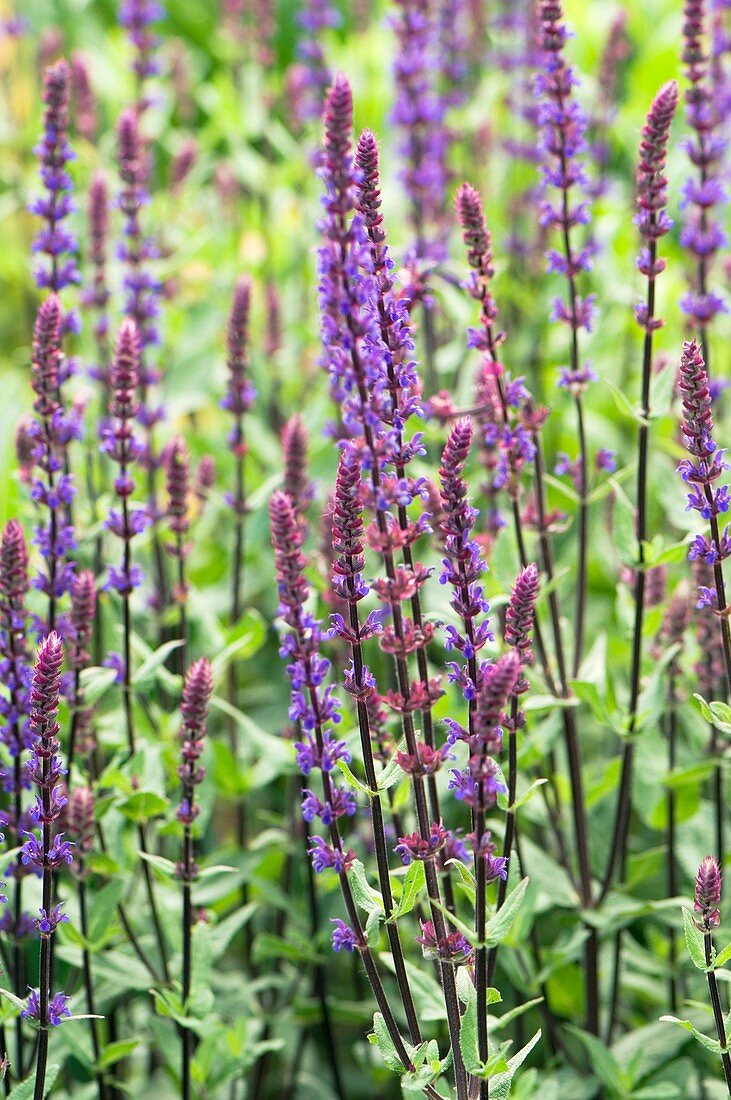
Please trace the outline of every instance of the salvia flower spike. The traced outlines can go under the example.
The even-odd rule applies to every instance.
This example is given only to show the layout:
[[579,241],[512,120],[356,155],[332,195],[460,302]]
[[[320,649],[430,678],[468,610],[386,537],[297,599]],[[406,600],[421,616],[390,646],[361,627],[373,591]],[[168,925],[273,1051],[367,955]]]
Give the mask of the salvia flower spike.
[[35,738],[27,768],[28,777],[39,789],[31,815],[37,831],[29,832],[22,848],[22,862],[37,868],[42,874],[42,905],[36,924],[41,940],[39,967],[39,990],[32,990],[22,1014],[39,1022],[39,1036],[36,1057],[36,1096],[43,1097],[48,1055],[49,1026],[56,1026],[69,1014],[68,999],[63,993],[52,993],[53,975],[52,940],[58,924],[68,919],[63,913],[61,905],[54,902],[54,879],[59,867],[73,862],[73,847],[54,826],[68,801],[60,784],[64,771],[60,757],[58,714],[64,646],[59,635],[52,631],[40,644],[33,672],[30,702],[30,728]]
[[[40,175],[46,193],[31,204],[31,209],[44,223],[33,243],[33,251],[41,257],[35,272],[37,285],[56,293],[81,280],[77,264],[78,243],[67,227],[68,218],[75,208],[72,196],[72,182],[68,167],[74,156],[68,141],[70,81],[71,73],[67,63],[61,59],[47,70],[44,76],[44,128],[41,141],[36,150],[41,163]],[[66,314],[63,319],[63,331],[75,331],[79,325],[75,314]]]

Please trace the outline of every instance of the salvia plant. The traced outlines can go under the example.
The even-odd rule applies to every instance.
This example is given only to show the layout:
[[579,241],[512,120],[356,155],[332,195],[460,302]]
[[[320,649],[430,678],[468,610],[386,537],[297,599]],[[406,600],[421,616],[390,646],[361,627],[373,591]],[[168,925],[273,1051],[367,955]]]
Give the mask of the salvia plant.
[[40,0],[0,12],[3,277],[0,435],[0,1091],[13,1100],[174,1097],[190,1100],[360,1100],[422,1094],[432,1100],[709,1100],[731,1094],[728,765],[731,712],[729,357],[727,197],[731,167],[731,7],[727,0],[583,3],[542,0],[221,1],[197,4]]

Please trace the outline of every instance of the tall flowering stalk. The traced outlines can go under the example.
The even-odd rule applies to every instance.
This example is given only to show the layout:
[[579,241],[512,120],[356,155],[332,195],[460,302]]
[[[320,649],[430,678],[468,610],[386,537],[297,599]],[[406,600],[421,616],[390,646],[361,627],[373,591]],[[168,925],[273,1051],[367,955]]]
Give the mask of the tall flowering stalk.
[[[29,720],[32,668],[28,656],[26,638],[28,627],[26,599],[29,588],[28,555],[23,528],[17,520],[9,520],[3,530],[0,545],[0,675],[7,691],[0,699],[1,739],[11,757],[11,765],[2,771],[3,786],[12,799],[8,812],[2,815],[3,828],[10,827],[9,842],[11,847],[18,848],[22,843],[22,834],[27,825],[23,804],[24,772],[24,752],[33,744]],[[13,990],[19,998],[25,993],[22,941],[28,931],[29,919],[23,912],[22,887],[25,873],[20,852],[13,862],[14,891],[12,912],[4,913],[2,929],[11,936]],[[23,1065],[23,1040],[22,1027],[19,1019],[16,1026],[16,1064]]]
[[[410,479],[396,479],[382,471],[393,449],[393,434],[385,428],[406,417],[394,407],[385,361],[387,357],[377,307],[378,288],[372,274],[371,249],[359,215],[347,219],[353,207],[354,167],[351,152],[352,96],[346,77],[337,75],[326,100],[323,170],[326,187],[322,228],[324,239],[319,255],[322,332],[333,397],[340,407],[345,430],[356,436],[360,459],[370,476],[366,502],[376,515],[367,539],[382,557],[386,576],[373,586],[377,596],[390,611],[391,623],[380,633],[381,648],[395,660],[397,690],[388,696],[389,705],[400,714],[408,761],[417,762],[423,745],[417,738],[414,713],[429,707],[441,690],[434,682],[411,682],[409,656],[429,644],[435,630],[432,623],[415,624],[404,612],[403,602],[428,578],[428,572],[416,564],[413,570],[395,567],[395,552],[406,543],[413,544],[426,528],[424,515],[417,522],[407,518],[403,529],[390,509],[399,502],[408,507],[419,494],[422,486]],[[420,842],[426,846],[425,869],[427,892],[437,941],[444,941],[447,933],[434,848],[428,848],[440,820],[433,773],[425,773],[414,765],[411,770]],[[454,969],[445,958],[440,964],[459,1098],[466,1095],[467,1082],[459,1042],[459,1014]],[[419,439],[417,435],[407,447],[410,456],[418,452]],[[414,396],[407,391],[404,397],[413,410]]]
[[[140,340],[135,322],[128,318],[123,321],[118,334],[111,367],[110,421],[105,442],[106,452],[119,469],[113,484],[119,507],[110,511],[105,527],[123,543],[121,566],[109,565],[105,589],[118,592],[122,605],[123,649],[120,674],[125,717],[125,729],[129,754],[133,754],[137,747],[134,718],[134,696],[132,676],[132,631],[131,598],[134,591],[142,582],[142,570],[132,561],[132,541],[149,525],[149,514],[146,508],[134,508],[129,501],[136,486],[132,471],[141,454],[141,446],[135,435],[134,422],[137,405],[137,394],[140,366]],[[167,952],[154,894],[152,877],[147,861],[143,861],[143,873],[164,974],[167,980]],[[138,836],[141,850],[146,853],[147,845],[144,826],[138,823]]]
[[448,146],[448,134],[444,121],[444,103],[435,86],[435,68],[429,63],[435,54],[437,28],[432,16],[432,7],[428,0],[396,0],[397,12],[393,19],[397,46],[394,64],[394,78],[396,94],[392,118],[401,135],[400,151],[402,159],[401,178],[409,204],[411,228],[414,235],[414,259],[418,263],[445,259],[446,231],[445,196],[449,179],[446,157]]
[[31,382],[35,397],[33,406],[36,417],[31,429],[33,441],[33,456],[37,472],[31,483],[31,496],[47,512],[47,519],[41,519],[35,529],[34,541],[41,553],[43,564],[34,584],[48,599],[47,624],[51,631],[57,626],[57,607],[59,599],[70,590],[73,574],[73,565],[67,558],[76,546],[73,527],[67,522],[67,512],[75,493],[73,478],[65,469],[66,447],[76,427],[75,419],[66,415],[60,402],[59,393],[64,363],[61,347],[63,316],[59,299],[54,293],[42,303],[35,322],[31,358]]
[[141,114],[150,104],[145,92],[145,85],[150,76],[157,74],[161,68],[156,53],[160,40],[152,26],[164,17],[164,8],[155,0],[122,0],[119,17],[121,25],[126,29],[133,51],[133,60],[132,65],[136,86],[136,98],[135,109],[137,114]]
[[[201,809],[195,802],[195,789],[204,779],[205,769],[199,762],[203,750],[207,727],[208,708],[213,688],[213,676],[210,662],[204,657],[192,664],[185,674],[181,706],[182,721],[180,735],[182,746],[182,763],[178,771],[182,784],[182,798],[177,817],[183,828],[183,851],[178,873],[183,885],[182,939],[183,947],[182,974],[182,999],[185,1012],[191,989],[192,963],[192,929],[193,925],[192,886],[198,874],[194,848],[193,825]],[[193,1044],[193,1033],[185,1026],[181,1031],[182,1053],[182,1100],[189,1100],[191,1093],[190,1064]]]
[[322,33],[340,24],[340,14],[329,0],[305,0],[298,16],[298,22],[303,32],[298,45],[298,53],[301,63],[297,72],[296,107],[299,122],[320,118],[331,75],[322,45]]
[[700,865],[696,878],[694,902],[695,924],[703,934],[707,981],[718,1039],[721,1049],[721,1058],[726,1084],[731,1097],[731,1057],[727,1049],[727,1040],[726,1029],[715,971],[712,966],[714,954],[712,932],[720,923],[720,912],[722,873],[719,861],[716,857],[707,856]]
[[681,307],[697,331],[707,366],[709,362],[708,328],[716,315],[727,310],[724,299],[710,287],[713,260],[726,242],[726,235],[716,213],[727,199],[722,179],[723,157],[726,146],[720,106],[711,79],[710,60],[705,43],[708,21],[707,0],[685,0],[684,11],[682,60],[689,85],[685,95],[687,119],[693,133],[685,143],[685,149],[695,171],[694,177],[686,181],[683,190],[684,222],[680,236],[681,243],[691,255],[695,264],[690,291],[681,301]]
[[727,607],[722,562],[731,555],[731,543],[727,526],[721,534],[718,517],[728,511],[731,504],[728,486],[715,484],[729,466],[724,460],[725,451],[719,449],[713,437],[714,427],[709,381],[699,344],[695,340],[683,343],[679,377],[679,389],[682,399],[683,412],[681,426],[685,447],[689,456],[680,463],[678,471],[689,487],[688,508],[699,512],[709,525],[711,538],[697,534],[688,553],[691,560],[702,560],[713,569],[713,586],[699,588],[700,604],[716,610],[720,628],[727,695],[731,695],[731,631],[725,611]]
[[386,996],[373,954],[366,938],[349,877],[356,852],[343,846],[339,823],[342,813],[335,810],[348,802],[348,793],[334,783],[332,776],[338,760],[349,760],[350,755],[344,742],[334,738],[331,726],[339,721],[338,703],[331,686],[324,686],[331,664],[320,652],[323,635],[320,622],[304,609],[310,593],[304,574],[306,562],[302,551],[303,531],[287,495],[277,490],[269,502],[269,512],[277,573],[281,615],[288,629],[282,641],[281,654],[290,661],[288,671],[292,685],[290,717],[301,725],[302,739],[296,746],[298,766],[305,776],[319,770],[321,775],[323,799],[334,811],[326,816],[329,842],[319,835],[312,836],[310,852],[314,869],[318,874],[330,867],[338,876],[348,921],[336,920],[332,944],[337,950],[358,951],[396,1053],[405,1069],[411,1067],[410,1059]]
[[[417,433],[407,440],[405,432],[411,419],[422,415],[420,400],[420,382],[413,358],[414,344],[408,321],[407,299],[397,297],[392,258],[389,253],[381,208],[377,143],[371,131],[365,130],[358,139],[354,164],[359,172],[355,194],[355,208],[363,220],[375,292],[388,398],[377,405],[379,442],[383,447],[384,478],[391,466],[400,489],[394,501],[400,535],[398,548],[405,568],[414,579],[409,586],[409,602],[415,628],[423,633],[424,627],[420,590],[427,577],[425,570],[415,561],[412,546],[414,530],[406,510],[416,485],[407,478],[407,469],[412,459],[421,452],[421,435]],[[417,669],[421,688],[420,708],[425,744],[433,749],[435,745],[432,714],[432,705],[439,693],[438,684],[430,678],[425,646],[416,648]],[[439,818],[438,798],[434,776],[428,776],[430,803],[434,818]],[[372,464],[371,479],[375,489],[382,476],[376,464]],[[378,518],[380,540],[386,550],[384,519]],[[364,438],[368,441],[370,425],[362,423]],[[449,883],[444,881],[449,902]]]
[[[40,258],[35,271],[36,285],[55,293],[81,281],[77,263],[78,242],[65,223],[75,208],[72,193],[72,182],[67,166],[75,158],[68,141],[68,115],[71,73],[67,62],[60,60],[46,70],[43,89],[44,112],[42,140],[35,150],[41,162],[40,175],[46,193],[31,204],[31,212],[41,218],[44,224],[34,239],[33,250]],[[73,313],[64,317],[64,331],[76,331],[77,320]]]
[[177,581],[173,589],[173,596],[179,611],[179,634],[182,645],[179,651],[178,665],[181,675],[186,665],[186,651],[188,642],[187,609],[188,586],[186,578],[185,561],[190,547],[186,540],[190,525],[190,458],[186,442],[180,437],[175,437],[165,450],[163,457],[168,502],[167,511],[169,526],[175,541],[165,547],[177,564]]
[[[533,663],[532,636],[535,623],[535,607],[539,586],[538,566],[531,563],[520,571],[512,590],[506,612],[504,637],[505,643],[516,651],[520,659],[522,670]],[[514,805],[517,791],[517,733],[525,724],[525,714],[520,709],[520,698],[529,688],[523,670],[511,693],[509,721],[504,725],[508,736],[508,808],[503,852],[507,859],[511,857],[516,829]],[[499,883],[498,890],[497,909],[501,908],[505,898],[508,880],[507,876]]]
[[127,741],[130,754],[136,751],[131,665],[132,659],[132,630],[130,601],[133,592],[142,582],[142,570],[132,562],[132,542],[148,525],[149,519],[145,509],[132,507],[130,499],[135,487],[132,471],[140,453],[140,444],[135,436],[134,421],[138,406],[137,397],[140,363],[140,347],[138,331],[134,320],[126,319],[120,327],[115,346],[110,375],[111,394],[109,408],[110,420],[105,441],[106,452],[119,469],[113,485],[120,510],[112,510],[106,522],[107,529],[123,542],[121,566],[109,565],[105,588],[116,591],[121,598],[123,624],[122,684]]
[[[159,314],[160,281],[150,269],[150,263],[160,255],[157,242],[143,231],[142,212],[149,199],[147,188],[148,156],[140,134],[138,114],[130,108],[122,112],[118,125],[118,164],[122,187],[119,197],[119,205],[124,218],[123,239],[118,251],[124,266],[125,314],[135,322],[140,348],[138,375],[139,402],[137,414],[144,436],[144,447],[138,456],[147,470],[147,495],[148,511],[153,525],[158,521],[157,478],[159,459],[155,449],[155,427],[164,417],[163,409],[151,402],[151,389],[160,379],[159,371],[149,364],[149,349],[159,343],[160,337],[156,320]],[[157,606],[159,611],[166,605],[166,583],[164,555],[156,529],[153,538]]]
[[[524,529],[526,522],[521,510],[519,493],[522,471],[526,463],[532,462],[536,521],[543,568],[550,586],[548,601],[557,670],[557,683],[550,665],[538,621],[534,623],[536,646],[549,690],[570,698],[569,669],[561,628],[561,611],[554,579],[553,555],[547,520],[541,428],[548,414],[546,409],[535,408],[520,378],[512,381],[500,360],[500,350],[506,336],[498,324],[498,309],[490,287],[494,272],[491,240],[479,194],[466,182],[457,190],[456,209],[472,272],[466,288],[480,306],[479,328],[469,330],[469,344],[483,353],[476,395],[483,438],[493,453],[492,486],[506,488],[511,498],[514,531],[522,568],[529,566]],[[564,707],[562,717],[571,786],[574,825],[582,899],[587,906],[591,899],[591,875],[587,824],[583,789],[580,746],[574,708]],[[595,931],[590,929],[586,948],[587,1014],[593,1030],[597,1016],[597,944]],[[559,850],[563,853],[565,845],[558,817],[558,809],[550,804],[546,793],[546,808],[553,826]],[[494,532],[503,521],[494,515],[490,529]]]
[[242,590],[244,550],[244,522],[246,511],[245,470],[244,460],[247,451],[245,435],[245,415],[250,409],[256,395],[249,376],[248,348],[251,283],[248,277],[243,276],[237,281],[234,291],[227,332],[228,367],[227,392],[220,405],[233,417],[233,426],[227,441],[235,462],[233,491],[226,498],[234,514],[234,541],[232,567],[231,619],[233,625],[239,621],[242,611]]
[[625,742],[613,839],[601,896],[606,895],[616,871],[623,876],[626,856],[634,753],[634,740],[641,683],[642,641],[646,594],[645,544],[649,539],[647,512],[647,484],[654,334],[664,325],[656,310],[656,278],[665,269],[665,262],[658,254],[658,243],[674,224],[667,213],[667,182],[665,171],[669,132],[677,104],[678,90],[676,81],[661,87],[650,108],[642,134],[637,177],[637,214],[635,219],[643,242],[637,264],[647,283],[647,297],[635,307],[636,320],[644,332],[641,392],[641,419],[638,429],[637,508],[636,532],[637,538],[637,567],[634,574],[634,618],[628,729],[628,736]]
[[[92,790],[88,786],[78,785],[70,792],[67,805],[64,809],[64,823],[74,844],[74,859],[70,869],[76,881],[79,909],[80,931],[86,941],[89,937],[89,912],[87,893],[87,882],[89,870],[86,860],[93,853],[95,828],[95,802]],[[98,1025],[92,967],[92,953],[86,945],[82,949],[82,961],[83,978],[90,1037],[96,1064],[100,1059],[102,1050]],[[110,1090],[105,1078],[104,1069],[94,1068],[99,1100],[106,1100],[110,1095]]]
[[[227,328],[227,390],[220,404],[233,417],[233,425],[227,440],[234,459],[234,485],[225,497],[234,515],[234,529],[231,570],[231,624],[235,626],[240,620],[243,609],[243,594],[246,501],[245,458],[247,450],[245,431],[245,415],[250,410],[256,395],[249,377],[249,358],[248,354],[251,283],[248,277],[242,276],[236,281]],[[228,672],[227,686],[228,700],[232,706],[236,706],[238,691],[237,662],[231,662]],[[243,847],[246,843],[246,815],[243,800],[237,806],[237,841]],[[236,725],[232,718],[227,729],[232,752],[236,747]],[[245,884],[242,902],[247,900],[247,888]]]
[[573,94],[576,78],[564,55],[568,32],[564,23],[561,0],[539,0],[538,33],[542,67],[536,77],[535,88],[540,104],[541,141],[545,157],[542,169],[545,189],[553,188],[559,195],[556,204],[546,197],[541,206],[541,224],[559,235],[560,248],[548,251],[548,271],[562,275],[566,282],[566,299],[554,299],[553,319],[569,328],[569,366],[563,369],[559,385],[567,389],[574,398],[577,422],[580,498],[578,514],[578,554],[574,624],[573,676],[577,675],[583,654],[587,587],[589,458],[584,419],[583,395],[594,374],[581,359],[579,335],[591,329],[595,296],[582,297],[578,290],[578,277],[589,270],[594,249],[592,242],[577,248],[574,229],[590,222],[589,203],[577,198],[577,193],[586,188],[588,182],[582,157],[587,148],[585,136],[587,125],[585,114]]
[[54,903],[54,878],[58,868],[73,861],[72,845],[53,828],[68,800],[58,785],[64,772],[59,752],[58,732],[58,713],[63,647],[60,636],[52,631],[39,647],[33,673],[30,703],[30,726],[34,739],[31,758],[27,765],[28,776],[39,790],[31,815],[40,835],[30,832],[22,848],[22,861],[38,869],[42,875],[42,905],[39,919],[35,922],[41,939],[39,966],[39,990],[32,989],[22,1015],[36,1021],[39,1029],[36,1062],[34,1100],[44,1100],[50,1027],[59,1025],[63,1018],[70,1015],[67,996],[61,992],[53,993],[52,940],[58,924],[68,919],[62,912],[61,904]]
[[107,274],[109,215],[109,196],[106,178],[101,172],[96,172],[89,187],[87,214],[89,237],[89,259],[91,266],[91,277],[82,295],[82,304],[93,313],[93,331],[96,347],[96,360],[93,370],[93,377],[102,384],[102,416],[104,415],[109,381],[109,327],[108,308],[110,297]]
[[[412,267],[415,285],[420,286],[429,267],[445,258],[448,232],[448,220],[445,200],[450,178],[448,164],[450,136],[445,120],[446,105],[436,86],[437,62],[437,29],[430,0],[396,0],[397,12],[393,20],[396,39],[394,74],[396,97],[391,117],[401,136],[400,151],[402,161],[401,178],[409,206],[409,219],[414,241],[407,260]],[[436,343],[432,305],[423,288],[418,295],[423,300],[424,345],[426,379],[432,392],[436,389]]]
[[[392,917],[394,906],[389,873],[389,862],[383,813],[376,772],[368,703],[377,693],[375,678],[364,661],[363,645],[381,626],[379,613],[371,613],[363,623],[359,618],[358,603],[370,593],[362,575],[365,564],[360,465],[353,450],[345,448],[340,461],[333,500],[332,542],[335,559],[332,582],[336,596],[347,604],[347,620],[337,613],[332,616],[333,629],[350,648],[351,666],[345,673],[345,690],[355,699],[363,760],[368,787],[373,793],[370,804],[379,883],[383,900],[387,931],[400,992],[408,1023],[411,1042],[417,1046],[421,1041],[420,1027],[407,976],[399,931]],[[317,816],[323,819],[332,814],[353,814],[356,809],[354,797],[346,790],[337,807],[324,804],[307,790],[304,806],[306,818]],[[443,754],[423,755],[414,765],[433,772],[443,762]]]

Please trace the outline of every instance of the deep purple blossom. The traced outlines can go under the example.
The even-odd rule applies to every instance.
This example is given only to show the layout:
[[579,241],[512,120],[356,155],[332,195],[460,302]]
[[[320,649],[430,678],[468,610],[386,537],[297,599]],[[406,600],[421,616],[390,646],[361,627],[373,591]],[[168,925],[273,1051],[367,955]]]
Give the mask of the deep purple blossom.
[[[689,486],[688,509],[696,509],[705,519],[714,520],[720,514],[728,511],[731,503],[728,486],[715,484],[729,466],[724,460],[724,452],[718,448],[713,437],[714,428],[711,399],[705,365],[699,346],[695,341],[684,342],[680,366],[678,387],[682,398],[683,414],[681,426],[686,448],[691,457],[680,462],[678,469],[682,478]],[[710,551],[709,543],[706,552],[700,555],[697,546],[695,556],[705,557]]]
[[533,562],[520,571],[512,590],[505,617],[505,643],[517,649],[522,665],[531,664],[533,659],[531,640],[535,614],[535,604],[538,593],[539,580],[537,567]]
[[648,300],[640,303],[635,309],[636,321],[650,334],[663,326],[663,322],[648,305],[655,300],[649,289],[665,266],[665,261],[657,257],[657,241],[672,228],[673,223],[667,213],[667,180],[665,176],[667,149],[670,128],[677,105],[678,87],[674,80],[663,86],[653,100],[642,132],[637,177],[637,200],[638,212],[635,219],[644,242],[637,263],[642,274],[646,276],[648,284]]
[[68,521],[69,509],[76,491],[72,477],[67,471],[67,446],[70,438],[77,434],[78,425],[74,417],[66,415],[61,405],[60,390],[63,373],[63,357],[61,348],[62,313],[59,298],[52,293],[40,306],[34,329],[31,359],[31,383],[35,394],[34,409],[36,418],[30,429],[34,443],[33,456],[38,473],[31,482],[31,496],[43,509],[42,516],[35,528],[34,541],[39,548],[43,559],[43,566],[34,583],[49,599],[48,628],[56,626],[56,605],[58,598],[70,589],[74,566],[67,559],[76,547],[73,528]]
[[357,936],[350,926],[340,919],[332,918],[331,922],[334,926],[332,933],[332,942],[333,950],[337,952],[344,950],[351,953],[357,947],[358,943]]
[[199,763],[207,731],[208,710],[213,688],[213,676],[210,662],[205,658],[200,658],[189,667],[185,674],[180,711],[182,719],[180,733],[182,762],[177,772],[182,784],[182,797],[177,816],[185,828],[183,858],[181,865],[181,876],[184,882],[189,883],[195,879],[197,870],[193,857],[193,844],[190,832],[191,826],[199,812],[199,807],[195,802],[195,789],[205,778],[205,768]]
[[694,903],[694,909],[697,915],[696,922],[699,929],[708,932],[720,925],[720,914],[719,909],[721,898],[722,876],[721,868],[717,857],[707,856],[701,863],[696,877]]
[[456,965],[461,965],[469,961],[472,954],[472,946],[462,932],[450,931],[446,936],[438,938],[432,920],[421,921],[421,935],[416,938],[416,942],[422,945],[425,958],[450,962]]
[[[71,1017],[71,1011],[68,1004],[70,998],[59,991],[49,998],[48,1007],[48,1021],[52,1027],[59,1026],[65,1017]],[[21,1016],[25,1018],[40,1021],[40,1001],[38,989],[31,989],[28,998],[27,1005],[21,1012]]]
[[126,598],[142,581],[142,571],[131,563],[130,542],[147,526],[149,519],[146,510],[131,507],[129,499],[134,489],[134,481],[131,471],[140,454],[140,445],[135,435],[134,420],[138,405],[136,393],[139,381],[140,363],[140,346],[138,330],[133,320],[127,318],[122,323],[116,340],[110,375],[110,422],[107,428],[104,443],[106,452],[119,468],[114,483],[115,492],[121,504],[120,512],[112,510],[107,518],[106,527],[123,542],[123,558],[120,566],[110,565],[105,587],[115,589]]

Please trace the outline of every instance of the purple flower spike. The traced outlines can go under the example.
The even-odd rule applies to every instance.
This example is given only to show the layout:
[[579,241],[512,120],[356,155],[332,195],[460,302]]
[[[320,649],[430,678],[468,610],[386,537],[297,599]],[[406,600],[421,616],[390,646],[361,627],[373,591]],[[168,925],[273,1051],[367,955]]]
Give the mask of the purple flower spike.
[[184,825],[187,839],[184,844],[184,857],[178,871],[184,883],[189,884],[196,878],[198,869],[193,859],[193,848],[190,829],[201,808],[195,803],[195,789],[205,778],[205,770],[199,763],[207,730],[208,711],[213,688],[213,675],[210,662],[204,657],[191,664],[185,675],[181,705],[182,721],[180,735],[182,746],[182,762],[178,772],[183,787],[181,803],[177,815],[180,822]]
[[[2,769],[1,776],[5,789],[19,796],[22,781],[18,772],[21,752],[30,746],[32,740],[28,724],[31,674],[25,640],[27,627],[27,613],[25,602],[29,586],[27,545],[21,524],[13,518],[5,525],[0,542],[0,671],[8,693],[0,699],[0,739],[7,748],[16,766]],[[12,826],[17,838],[19,822],[14,820]]]
[[720,865],[718,859],[712,856],[706,856],[700,866],[696,878],[694,902],[694,909],[697,915],[696,924],[701,931],[708,932],[720,925],[720,914],[719,909],[721,898],[722,877]]
[[135,486],[131,471],[141,452],[141,446],[134,433],[134,420],[138,407],[136,392],[140,376],[140,345],[138,329],[134,321],[128,318],[122,322],[116,341],[110,375],[110,400],[109,409],[111,420],[105,435],[104,445],[106,452],[119,469],[114,482],[115,492],[121,506],[121,512],[111,511],[105,526],[124,543],[122,569],[110,565],[106,586],[113,588],[126,597],[141,583],[142,575],[138,567],[130,565],[128,544],[148,525],[148,517],[145,510],[131,508],[129,501]]
[[89,660],[89,652],[96,609],[96,582],[93,572],[84,569],[75,576],[71,591],[71,639],[72,643],[71,654],[71,664],[74,669],[82,669]]
[[447,158],[449,147],[449,133],[445,123],[445,105],[435,86],[437,38],[437,28],[432,17],[432,8],[427,0],[397,0],[398,13],[392,21],[397,42],[394,70],[396,97],[392,118],[401,135],[400,151],[403,165],[401,176],[405,192],[409,199],[411,225],[414,236],[414,253],[416,262],[441,260],[445,257],[447,224],[445,202],[449,181]]
[[[72,183],[67,166],[74,156],[68,142],[68,113],[71,73],[67,63],[61,59],[45,71],[43,91],[44,112],[42,140],[35,150],[41,161],[41,178],[46,194],[31,205],[31,211],[43,220],[44,226],[33,241],[33,251],[45,257],[36,269],[35,276],[37,285],[56,293],[80,280],[76,259],[78,243],[65,227],[65,221],[75,208],[71,195]],[[75,327],[72,318],[70,326],[66,317],[63,328]]]
[[165,449],[163,460],[166,476],[166,484],[168,499],[168,507],[167,512],[171,529],[176,536],[182,537],[188,532],[190,524],[189,512],[190,494],[190,457],[185,440],[176,436]]
[[90,247],[90,258],[93,270],[91,284],[82,292],[82,302],[85,308],[92,310],[94,315],[94,335],[96,340],[98,360],[92,371],[92,376],[104,384],[108,384],[107,351],[107,340],[109,328],[109,321],[107,309],[110,297],[107,281],[107,262],[109,215],[109,197],[106,179],[101,173],[94,173],[89,189],[87,218],[89,227]]
[[283,487],[292,502],[296,514],[302,519],[313,496],[313,486],[307,474],[308,434],[300,415],[295,415],[285,424],[282,434],[283,463],[284,469]]
[[[681,242],[693,258],[695,264],[690,291],[681,301],[681,308],[701,332],[701,343],[705,345],[706,328],[719,312],[726,312],[727,306],[722,297],[708,285],[714,258],[727,242],[727,237],[715,211],[726,202],[727,194],[723,182],[723,160],[726,144],[723,125],[727,109],[728,91],[715,87],[714,73],[716,58],[711,61],[704,45],[707,31],[707,3],[703,0],[686,0],[684,7],[683,42],[682,58],[689,86],[686,92],[686,115],[692,134],[685,144],[685,149],[696,174],[686,182],[684,189],[684,222],[680,237]],[[720,27],[722,17],[719,11],[716,16]]]
[[[677,105],[678,89],[677,83],[673,81],[663,86],[654,99],[642,131],[637,178],[637,201],[638,211],[635,221],[645,242],[638,259],[638,268],[646,277],[650,287],[665,267],[665,261],[657,258],[657,241],[669,231],[673,224],[666,211],[667,199],[667,181],[665,174],[667,147],[670,128]],[[635,318],[649,335],[663,326],[663,321],[651,312],[648,303],[643,301],[635,309]]]
[[248,357],[249,319],[251,292],[251,281],[247,276],[243,276],[236,282],[228,324],[227,337],[228,356],[227,361],[228,371],[227,392],[221,403],[222,407],[234,416],[234,427],[229,439],[229,444],[233,454],[238,458],[242,458],[246,449],[244,434],[243,419],[244,414],[249,411],[256,395],[248,376]]
[[446,553],[440,578],[442,584],[449,584],[454,591],[450,604],[461,620],[462,629],[448,628],[448,649],[456,648],[465,659],[465,668],[454,677],[461,682],[465,698],[474,699],[479,679],[477,654],[494,636],[489,628],[489,619],[478,621],[481,615],[487,615],[489,609],[480,580],[485,568],[474,534],[474,526],[477,513],[468,501],[464,467],[471,447],[473,430],[471,421],[466,418],[456,422],[451,431],[444,449],[439,473],[441,484],[442,518],[440,523]]
[[[559,201],[555,203],[546,198],[541,205],[541,224],[556,231],[563,237],[564,253],[548,252],[549,269],[561,271],[570,285],[567,302],[556,300],[553,317],[569,325],[574,334],[574,344],[579,330],[590,328],[592,319],[592,298],[582,298],[576,291],[576,276],[590,269],[593,246],[576,251],[571,240],[572,230],[590,221],[588,202],[577,196],[582,190],[586,193],[588,185],[583,158],[587,148],[585,137],[588,119],[574,95],[577,78],[563,55],[569,33],[564,23],[561,0],[538,0],[538,42],[541,52],[541,68],[535,80],[535,91],[540,103],[539,113],[544,159],[542,170],[545,191],[551,188],[559,192]],[[575,386],[583,388],[586,380],[575,348],[572,352],[571,381]]]
[[538,592],[539,579],[537,565],[530,563],[520,572],[513,588],[506,612],[505,643],[516,648],[523,665],[532,664],[533,656],[531,646],[531,637],[535,613],[535,604]]
[[678,468],[682,478],[689,485],[688,508],[698,510],[705,519],[715,519],[719,514],[727,512],[731,503],[727,486],[716,487],[715,483],[728,467],[722,450],[718,449],[713,437],[714,428],[711,399],[705,365],[699,346],[695,341],[684,342],[680,366],[678,387],[682,398],[683,412],[681,427],[686,447],[691,457],[682,461]]
[[[158,279],[150,272],[150,262],[158,258],[159,250],[155,241],[144,234],[141,216],[144,207],[149,200],[147,189],[147,157],[140,134],[138,114],[132,109],[126,109],[120,116],[117,129],[118,141],[117,157],[122,187],[118,202],[124,218],[124,235],[118,254],[125,267],[124,285],[126,314],[136,323],[142,354],[149,347],[160,342],[156,322],[159,312],[159,298],[162,289]],[[158,373],[146,364],[140,363],[140,389],[143,407],[146,403],[147,389],[158,380]]]

